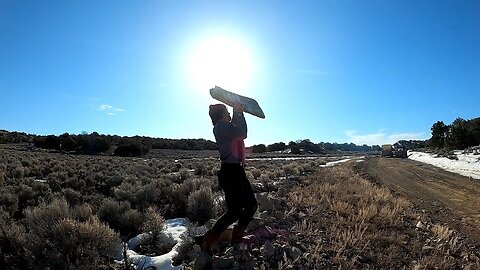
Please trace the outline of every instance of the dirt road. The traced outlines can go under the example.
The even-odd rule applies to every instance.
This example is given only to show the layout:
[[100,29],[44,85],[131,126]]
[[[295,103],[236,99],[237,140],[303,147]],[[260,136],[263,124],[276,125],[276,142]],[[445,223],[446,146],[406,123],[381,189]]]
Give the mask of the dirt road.
[[408,198],[411,202],[428,211],[432,212],[436,222],[445,223],[463,233],[469,236],[472,240],[480,242],[480,180],[472,179],[445,171],[439,168],[426,164],[407,159],[377,158],[370,158],[356,165],[357,170],[362,174],[370,177],[375,181],[404,197]]

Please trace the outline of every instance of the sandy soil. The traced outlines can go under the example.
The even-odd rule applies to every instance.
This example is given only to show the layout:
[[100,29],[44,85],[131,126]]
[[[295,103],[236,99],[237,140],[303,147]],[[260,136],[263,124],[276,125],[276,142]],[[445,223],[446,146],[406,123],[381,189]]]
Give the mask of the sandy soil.
[[432,213],[437,222],[444,223],[467,235],[474,241],[480,242],[480,181],[448,172],[436,167],[426,164],[406,159],[378,158],[369,158],[365,162],[356,164],[358,172],[385,186],[395,192],[407,198],[413,203],[426,210]]

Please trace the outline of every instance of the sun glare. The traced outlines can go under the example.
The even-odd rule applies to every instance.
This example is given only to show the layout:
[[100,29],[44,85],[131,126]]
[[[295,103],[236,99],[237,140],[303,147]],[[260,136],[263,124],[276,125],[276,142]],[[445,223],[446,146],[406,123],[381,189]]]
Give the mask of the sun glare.
[[222,37],[220,38],[213,38],[200,43],[194,50],[190,60],[190,70],[194,87],[200,90],[206,90],[217,85],[227,89],[235,90],[236,91],[245,89],[248,85],[250,80],[253,66],[250,53],[245,45],[238,41],[228,38]]

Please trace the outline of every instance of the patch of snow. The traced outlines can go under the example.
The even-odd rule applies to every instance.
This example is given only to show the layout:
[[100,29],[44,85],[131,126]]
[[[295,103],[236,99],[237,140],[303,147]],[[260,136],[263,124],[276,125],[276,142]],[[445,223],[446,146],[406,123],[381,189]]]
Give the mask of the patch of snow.
[[457,155],[458,160],[453,160],[443,157],[435,157],[435,155],[421,152],[409,151],[408,154],[408,158],[414,160],[429,164],[434,166],[439,167],[445,170],[465,176],[477,179],[480,179],[480,161],[476,155],[470,154],[462,154],[462,151],[454,151]]
[[[188,224],[188,220],[184,218],[179,218],[175,219],[165,220],[165,226],[163,233],[167,234],[172,236],[176,243],[170,252],[163,254],[159,256],[152,257],[144,255],[138,254],[132,250],[142,243],[144,241],[150,237],[149,233],[139,235],[129,240],[127,244],[128,249],[127,252],[127,257],[129,262],[137,265],[137,270],[151,269],[162,270],[181,269],[181,265],[176,267],[172,265],[173,258],[178,255],[177,249],[182,243],[181,235],[187,231]],[[123,256],[119,260],[124,260]]]
[[133,250],[139,246],[139,245],[145,241],[146,241],[151,238],[151,235],[148,233],[142,233],[144,234],[140,234],[135,237],[131,238],[127,243],[127,246],[129,250]]
[[330,167],[346,162],[352,160],[349,158],[345,158],[347,159],[336,160],[338,161],[327,162],[326,164],[322,165],[319,166],[322,167]]

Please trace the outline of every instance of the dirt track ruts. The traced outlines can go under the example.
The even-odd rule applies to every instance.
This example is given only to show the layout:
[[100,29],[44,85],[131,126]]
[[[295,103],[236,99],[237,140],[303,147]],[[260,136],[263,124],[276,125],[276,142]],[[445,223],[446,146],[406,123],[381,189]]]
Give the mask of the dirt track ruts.
[[420,207],[432,212],[437,222],[447,223],[451,227],[467,235],[474,241],[480,241],[480,181],[445,171],[439,168],[426,164],[407,159],[379,158],[371,158],[360,164],[357,164],[357,168],[362,172],[367,174],[376,181],[409,200]]

